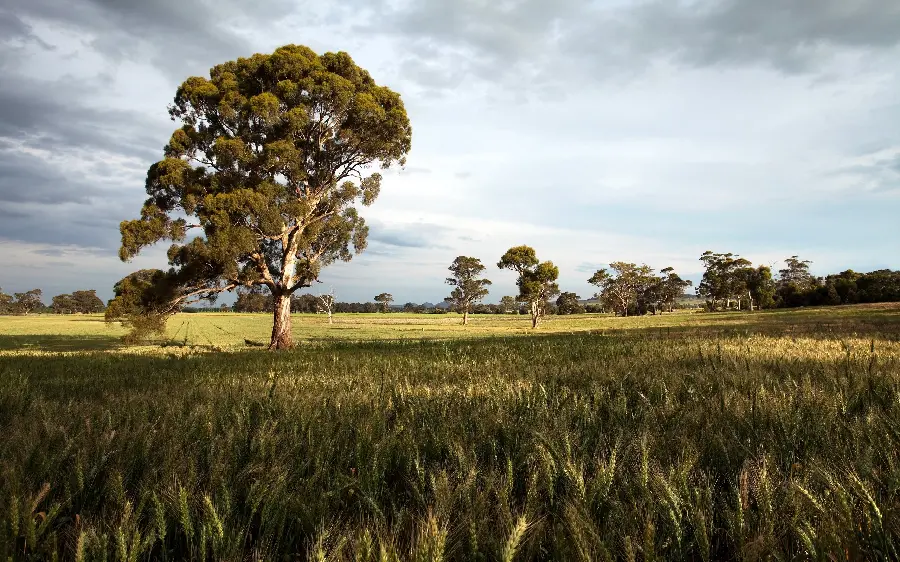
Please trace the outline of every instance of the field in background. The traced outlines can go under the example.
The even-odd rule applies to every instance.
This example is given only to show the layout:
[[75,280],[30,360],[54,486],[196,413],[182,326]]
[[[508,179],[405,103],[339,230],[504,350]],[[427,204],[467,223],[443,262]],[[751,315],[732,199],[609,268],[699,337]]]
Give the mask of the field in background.
[[[705,313],[690,311],[626,318],[595,314],[547,317],[537,331],[531,330],[529,317],[520,315],[471,315],[469,326],[463,326],[458,314],[433,315],[401,313],[379,314],[336,314],[332,326],[323,315],[295,314],[293,318],[293,338],[301,348],[304,343],[343,340],[350,341],[482,338],[593,331],[609,334],[628,332],[679,331],[712,333],[736,331],[814,332],[824,336],[830,333],[866,333],[900,321],[900,305],[885,304],[768,311],[753,313]],[[105,324],[102,315],[56,315],[0,316],[0,354],[48,352],[109,351],[140,352],[175,351],[178,347],[194,351],[211,350],[237,350],[269,342],[272,319],[271,314],[196,313],[178,315],[169,321],[166,336],[151,345],[128,348],[120,342],[125,330],[117,324]]]
[[246,348],[243,339],[267,341],[270,319],[262,315],[180,315],[172,321],[166,347],[119,348],[120,327],[107,328],[100,317],[0,317],[0,559],[142,560],[149,559],[274,560],[622,560],[900,559],[900,305],[884,305],[741,314],[679,314],[625,319],[605,316],[552,317],[535,334],[524,316],[477,316],[466,330],[455,316],[400,315],[341,315],[330,328],[322,316],[295,316],[296,352],[274,353]]

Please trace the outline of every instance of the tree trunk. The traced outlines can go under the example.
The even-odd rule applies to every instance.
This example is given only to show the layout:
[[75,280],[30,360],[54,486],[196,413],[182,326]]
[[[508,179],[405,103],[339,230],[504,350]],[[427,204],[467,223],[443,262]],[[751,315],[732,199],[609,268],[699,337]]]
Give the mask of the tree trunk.
[[291,329],[292,325],[291,312],[291,302],[290,295],[286,294],[280,294],[275,296],[275,306],[273,327],[269,349],[272,350],[279,350],[290,349],[293,345]]
[[754,308],[752,296],[752,293],[748,291],[748,295],[749,309],[751,312],[755,309]]
[[537,327],[539,322],[539,316],[540,318],[539,311],[540,313],[539,307],[539,303],[535,301],[531,303],[531,309],[532,327],[533,329]]
[[332,311],[330,310],[329,309],[327,313],[328,317],[328,322],[329,324],[333,324],[333,320]]
[[469,313],[468,309],[465,309],[463,313],[463,324],[466,325],[468,324],[468,317]]

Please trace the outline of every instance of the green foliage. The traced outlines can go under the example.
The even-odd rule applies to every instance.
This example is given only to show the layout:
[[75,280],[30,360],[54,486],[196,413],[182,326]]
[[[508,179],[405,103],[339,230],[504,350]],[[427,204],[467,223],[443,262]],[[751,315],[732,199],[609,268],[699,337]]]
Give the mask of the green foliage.
[[707,306],[708,310],[730,309],[732,301],[739,302],[748,292],[746,281],[747,277],[746,272],[752,264],[747,260],[731,253],[714,253],[707,250],[700,258],[705,267],[703,278],[697,289],[697,294],[707,300]]
[[[275,299],[275,324],[272,334],[272,348],[291,347],[289,303],[290,294],[317,281],[321,268],[337,260],[347,261],[365,248],[368,229],[355,206],[372,204],[380,192],[381,174],[366,172],[373,163],[386,169],[395,163],[403,164],[411,142],[411,129],[400,95],[378,84],[344,52],[317,55],[305,46],[287,45],[268,55],[259,54],[214,66],[209,78],[191,77],[179,87],[169,114],[184,125],[172,135],[163,158],[148,170],[146,186],[148,197],[138,219],[121,223],[121,258],[126,261],[148,246],[165,239],[174,242],[168,253],[176,301],[210,296],[239,287],[266,286]],[[200,229],[203,234],[187,242],[189,230]]]
[[109,302],[105,312],[106,323],[120,323],[130,331],[122,338],[126,343],[133,344],[142,343],[165,332],[166,320],[180,309],[180,302],[175,296],[179,289],[176,282],[164,271],[153,269],[143,269],[130,274],[117,282],[114,286],[114,298]]
[[42,294],[42,289],[33,289],[26,292],[15,293],[11,295],[4,294],[0,289],[0,314],[17,314],[26,315],[36,310],[42,309],[44,306],[41,300]]
[[580,303],[580,298],[577,294],[570,292],[562,292],[556,301],[557,309],[557,314],[561,315],[582,314],[586,311]]
[[510,248],[501,258],[497,265],[501,269],[508,269],[518,273],[517,285],[519,289],[518,301],[529,304],[533,328],[537,327],[541,319],[546,313],[551,300],[561,293],[556,282],[559,275],[559,269],[550,261],[540,263],[533,248],[524,245]]
[[14,300],[13,296],[3,293],[2,288],[0,288],[0,315],[5,315],[14,313]]
[[500,301],[499,307],[503,313],[509,313],[518,311],[519,306],[517,302],[515,297],[511,296],[503,296]]
[[446,279],[446,283],[455,287],[449,297],[445,297],[445,301],[451,304],[454,310],[463,314],[463,324],[467,323],[468,315],[474,304],[479,302],[490,293],[487,287],[492,284],[490,280],[479,278],[486,268],[479,259],[465,256],[458,256],[448,268],[452,275]]
[[779,282],[777,297],[779,306],[787,308],[794,307],[867,303],[896,302],[900,301],[900,271],[880,270],[862,274],[847,269],[847,271],[802,283],[791,281]]
[[71,294],[65,294],[54,296],[52,300],[51,309],[55,314],[76,314],[74,313],[89,314],[96,313],[104,311],[105,307],[102,300],[96,295],[96,290],[81,290],[75,291]]
[[394,299],[392,295],[388,293],[382,293],[376,296],[372,299],[381,305],[381,311],[386,313],[390,311],[390,306]]
[[[900,500],[896,492],[900,455],[900,325],[895,308],[861,309],[851,318],[843,310],[777,311],[745,317],[723,314],[672,314],[667,323],[684,316],[680,329],[644,331],[662,317],[581,319],[586,326],[639,326],[631,331],[457,341],[323,342],[298,353],[187,354],[178,358],[122,353],[0,357],[0,558],[16,560],[81,559],[344,560],[893,560],[900,556]],[[9,319],[37,324],[44,319]]]
[[651,291],[652,297],[651,299],[654,305],[654,313],[658,310],[660,311],[667,310],[671,312],[677,304],[677,300],[683,296],[686,289],[694,284],[689,280],[683,280],[679,275],[674,272],[674,268],[670,267],[666,267],[659,272],[663,275],[652,285]]
[[752,308],[755,302],[756,308],[765,309],[772,308],[775,304],[776,286],[772,276],[771,269],[767,266],[759,266],[755,268],[751,267],[744,268],[742,272],[744,276],[744,283],[750,296],[750,307]]
[[[644,264],[639,266],[633,263],[619,262],[609,263],[612,274],[605,269],[597,270],[588,281],[602,290],[595,296],[603,302],[612,310],[623,316],[631,314],[642,314],[646,312],[648,303],[663,298],[663,292],[660,287],[658,296],[650,293],[656,289],[660,281],[653,274],[653,269]],[[674,278],[667,278],[669,285],[674,286]],[[671,271],[667,268],[667,273]]]
[[270,312],[274,311],[274,300],[268,290],[261,286],[256,286],[252,287],[240,287],[237,291],[237,298],[234,307],[235,312],[255,313]]

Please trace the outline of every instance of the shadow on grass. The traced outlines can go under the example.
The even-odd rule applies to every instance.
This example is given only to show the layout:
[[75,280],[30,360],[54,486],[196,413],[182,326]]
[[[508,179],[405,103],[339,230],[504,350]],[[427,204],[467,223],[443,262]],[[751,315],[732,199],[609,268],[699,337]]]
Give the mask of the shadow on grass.
[[101,335],[66,335],[44,334],[39,335],[28,334],[24,335],[0,335],[0,351],[43,351],[47,352],[104,351],[110,351],[123,348],[123,343],[120,337]]
[[697,313],[687,316],[670,315],[667,322],[666,316],[636,318],[631,321],[644,322],[644,325],[627,325],[617,326],[613,323],[597,327],[593,332],[609,335],[630,336],[658,335],[704,337],[710,338],[758,335],[782,337],[801,337],[830,340],[857,337],[891,341],[900,341],[900,306],[886,307],[836,307],[749,312],[717,313]]

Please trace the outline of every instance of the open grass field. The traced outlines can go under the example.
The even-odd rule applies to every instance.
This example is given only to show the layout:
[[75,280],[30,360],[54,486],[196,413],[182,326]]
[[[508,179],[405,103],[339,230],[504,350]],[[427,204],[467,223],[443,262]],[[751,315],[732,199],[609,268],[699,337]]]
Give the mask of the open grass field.
[[475,316],[467,329],[456,316],[391,315],[338,315],[332,327],[320,316],[295,316],[295,352],[272,353],[247,347],[245,340],[267,342],[271,319],[265,315],[181,315],[172,320],[163,345],[120,348],[121,328],[106,326],[100,317],[0,317],[0,557],[14,559],[167,560],[895,560],[900,558],[900,306],[885,305],[742,314],[681,314],[636,318],[593,316],[551,318],[534,333],[526,316]]

